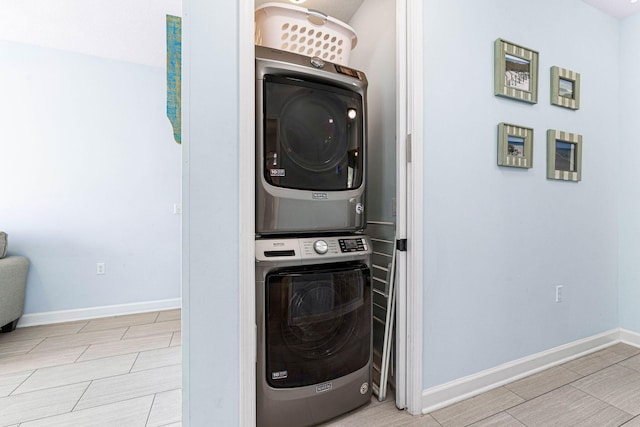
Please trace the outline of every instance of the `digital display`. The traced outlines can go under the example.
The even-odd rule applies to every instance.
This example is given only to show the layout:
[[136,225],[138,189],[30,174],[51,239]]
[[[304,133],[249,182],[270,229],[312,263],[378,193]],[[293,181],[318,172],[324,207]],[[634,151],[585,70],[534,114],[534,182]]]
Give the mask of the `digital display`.
[[353,250],[358,248],[358,244],[357,240],[344,240],[344,248],[347,250]]
[[354,239],[339,239],[340,248],[341,252],[346,253],[368,251],[367,246],[365,240],[361,238]]

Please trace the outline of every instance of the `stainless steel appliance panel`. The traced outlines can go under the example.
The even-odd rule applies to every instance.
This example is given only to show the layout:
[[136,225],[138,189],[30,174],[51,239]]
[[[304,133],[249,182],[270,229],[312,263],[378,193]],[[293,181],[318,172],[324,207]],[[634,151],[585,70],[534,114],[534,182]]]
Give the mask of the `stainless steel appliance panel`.
[[343,414],[369,402],[371,395],[371,374],[372,352],[371,318],[372,302],[370,265],[371,245],[368,237],[363,235],[347,235],[335,237],[264,239],[256,240],[256,308],[258,357],[256,370],[257,390],[257,422],[259,427],[313,425]]
[[366,78],[363,72],[334,64],[313,62],[310,58],[292,53],[256,46],[256,234],[263,235],[328,232],[357,232],[365,228],[366,142]]

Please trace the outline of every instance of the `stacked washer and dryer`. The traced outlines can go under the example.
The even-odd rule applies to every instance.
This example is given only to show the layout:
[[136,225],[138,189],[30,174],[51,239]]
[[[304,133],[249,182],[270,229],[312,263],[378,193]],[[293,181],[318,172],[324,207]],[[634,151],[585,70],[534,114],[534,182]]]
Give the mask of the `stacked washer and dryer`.
[[366,223],[364,213],[366,158],[366,78],[363,72],[319,58],[256,45],[256,223],[257,425],[262,427],[314,425],[350,411],[368,402],[371,396],[372,336],[371,274],[370,269],[371,242],[363,232]]

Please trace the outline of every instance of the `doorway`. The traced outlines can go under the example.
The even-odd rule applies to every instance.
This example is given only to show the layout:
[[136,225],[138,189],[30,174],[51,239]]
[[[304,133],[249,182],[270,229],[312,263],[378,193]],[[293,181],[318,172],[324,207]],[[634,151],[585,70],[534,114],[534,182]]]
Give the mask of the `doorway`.
[[[385,24],[394,26],[396,55],[389,59],[395,70],[395,99],[385,100],[396,105],[394,113],[395,128],[391,143],[395,143],[395,189],[386,189],[384,199],[377,202],[380,215],[390,215],[396,226],[398,239],[407,239],[407,251],[398,253],[397,295],[397,347],[395,376],[396,388],[396,406],[413,414],[421,414],[422,369],[422,193],[422,40],[422,3],[418,0],[395,0],[395,22]],[[240,253],[244,254],[240,260],[240,343],[241,347],[240,388],[241,425],[255,425],[255,327],[254,216],[254,181],[255,173],[252,162],[241,162],[240,171]],[[239,5],[240,14],[239,55],[241,81],[239,91],[240,131],[239,159],[255,158],[254,147],[255,124],[253,12],[255,7],[255,0],[240,0]],[[389,193],[395,194],[390,201]]]

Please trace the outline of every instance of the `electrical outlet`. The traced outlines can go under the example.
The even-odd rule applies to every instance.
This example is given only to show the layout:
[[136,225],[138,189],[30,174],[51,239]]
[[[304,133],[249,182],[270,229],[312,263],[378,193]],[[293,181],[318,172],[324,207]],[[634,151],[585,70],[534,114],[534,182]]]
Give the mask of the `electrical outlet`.
[[96,263],[96,274],[101,275],[105,274],[105,263],[100,262],[102,263]]
[[555,302],[557,303],[561,303],[563,299],[563,286],[561,285],[557,285],[556,287]]
[[182,205],[178,203],[177,203],[173,205],[173,214],[178,215],[180,215],[182,212]]

